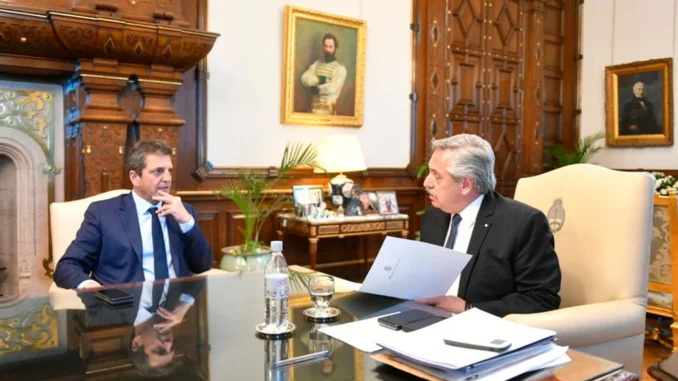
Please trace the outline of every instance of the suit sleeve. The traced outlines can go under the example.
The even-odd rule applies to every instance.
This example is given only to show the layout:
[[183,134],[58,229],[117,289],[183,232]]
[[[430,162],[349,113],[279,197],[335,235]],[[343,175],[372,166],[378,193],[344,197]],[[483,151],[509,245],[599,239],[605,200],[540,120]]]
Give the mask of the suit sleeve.
[[531,212],[519,236],[513,258],[513,270],[516,288],[514,292],[499,300],[479,303],[474,303],[473,306],[492,314],[503,317],[511,313],[537,313],[557,309],[561,303],[559,295],[561,280],[561,273],[557,256],[554,247],[554,240],[546,218],[540,211],[535,210]]
[[57,264],[54,275],[54,281],[59,287],[72,289],[85,280],[91,279],[89,275],[99,259],[102,243],[102,236],[100,222],[100,212],[97,203],[92,203],[85,213],[84,220],[78,232],[74,241],[68,247],[64,255]]
[[211,247],[205,238],[200,228],[195,210],[191,205],[186,205],[187,210],[191,213],[195,221],[193,228],[181,236],[184,241],[185,259],[191,272],[196,273],[201,273],[209,270],[212,266],[212,249]]

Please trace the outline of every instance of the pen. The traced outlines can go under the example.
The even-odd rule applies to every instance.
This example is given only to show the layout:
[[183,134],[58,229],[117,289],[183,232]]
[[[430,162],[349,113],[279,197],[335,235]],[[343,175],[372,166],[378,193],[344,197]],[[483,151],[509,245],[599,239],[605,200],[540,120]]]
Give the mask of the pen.
[[278,361],[271,363],[270,367],[277,367],[294,364],[311,360],[320,359],[329,356],[330,352],[329,350],[323,350],[325,351],[316,352],[296,357],[288,359]]

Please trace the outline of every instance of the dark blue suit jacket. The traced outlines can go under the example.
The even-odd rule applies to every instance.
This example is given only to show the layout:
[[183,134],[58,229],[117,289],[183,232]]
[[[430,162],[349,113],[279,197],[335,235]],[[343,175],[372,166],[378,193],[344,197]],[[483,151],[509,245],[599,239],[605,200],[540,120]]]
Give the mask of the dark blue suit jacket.
[[[137,213],[132,193],[110,199],[92,203],[87,210],[82,224],[75,238],[57,265],[54,275],[54,281],[60,288],[76,288],[81,282],[90,278],[104,285],[144,281],[142,262],[142,241]],[[194,208],[187,204],[183,204],[196,221],[194,227],[184,234],[176,220],[170,215],[166,216],[173,267],[178,277],[186,276],[210,270],[212,262],[212,251],[199,226]]]

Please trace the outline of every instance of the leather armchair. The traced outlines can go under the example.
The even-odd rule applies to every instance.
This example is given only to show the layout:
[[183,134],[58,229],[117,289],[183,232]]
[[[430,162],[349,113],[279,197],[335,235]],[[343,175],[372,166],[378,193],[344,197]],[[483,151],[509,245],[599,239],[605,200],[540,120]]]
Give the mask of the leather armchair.
[[551,329],[557,332],[558,342],[584,352],[624,364],[628,371],[641,375],[648,283],[648,265],[651,242],[654,178],[648,173],[616,171],[589,164],[575,164],[533,177],[519,179],[514,198],[540,210],[547,216],[555,238],[555,245],[562,272],[561,301],[560,309],[544,313],[507,315],[506,319],[531,326]]

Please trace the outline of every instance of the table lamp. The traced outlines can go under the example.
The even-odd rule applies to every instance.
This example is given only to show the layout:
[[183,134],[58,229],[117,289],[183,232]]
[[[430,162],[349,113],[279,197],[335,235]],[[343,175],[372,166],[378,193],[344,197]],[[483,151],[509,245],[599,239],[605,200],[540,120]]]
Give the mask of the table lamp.
[[[346,208],[351,197],[351,189],[354,183],[342,173],[362,171],[367,169],[359,140],[356,135],[342,134],[344,135],[334,135],[326,137],[318,144],[317,149],[318,154],[317,163],[328,173],[339,173],[329,181],[329,194],[333,204],[336,207],[342,206]],[[316,170],[318,173],[323,171]]]

